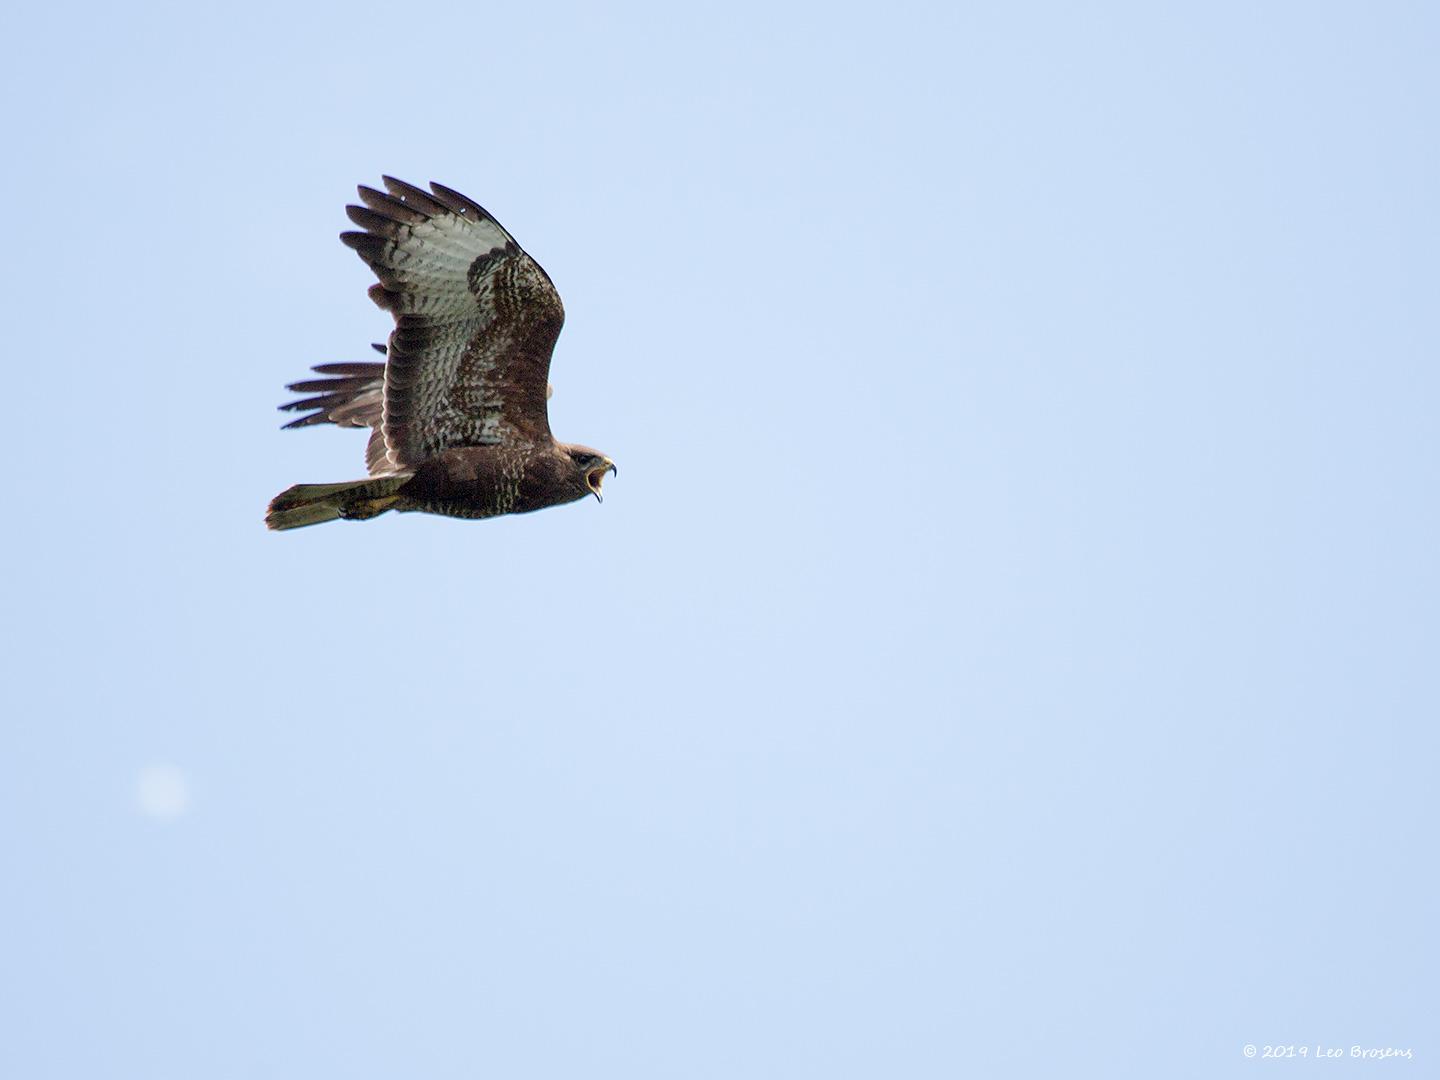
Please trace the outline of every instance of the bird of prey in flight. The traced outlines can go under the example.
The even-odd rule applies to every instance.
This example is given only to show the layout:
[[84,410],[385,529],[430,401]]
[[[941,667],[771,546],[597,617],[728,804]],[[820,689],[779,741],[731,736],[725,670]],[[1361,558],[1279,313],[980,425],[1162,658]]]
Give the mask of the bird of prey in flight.
[[376,274],[369,297],[394,316],[396,326],[385,345],[376,345],[385,362],[322,364],[313,369],[321,378],[293,383],[288,389],[309,396],[280,407],[308,412],[286,428],[324,423],[372,429],[366,452],[367,480],[293,486],[270,501],[265,522],[271,529],[284,530],[340,519],[367,519],[392,509],[475,519],[533,511],[594,495],[601,500],[604,475],[617,471],[611,459],[590,447],[556,441],[548,423],[549,365],[564,318],[562,302],[548,275],[479,203],[434,182],[429,192],[386,176],[383,191],[360,186],[361,206],[348,205],[347,214],[360,230],[340,234]]

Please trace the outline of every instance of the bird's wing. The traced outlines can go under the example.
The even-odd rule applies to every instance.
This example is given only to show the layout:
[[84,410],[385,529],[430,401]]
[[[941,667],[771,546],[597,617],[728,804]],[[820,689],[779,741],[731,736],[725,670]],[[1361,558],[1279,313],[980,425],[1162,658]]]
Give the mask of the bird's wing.
[[[329,423],[344,427],[368,427],[372,429],[365,456],[370,475],[383,475],[398,471],[390,459],[382,431],[385,364],[381,363],[334,363],[315,366],[312,370],[326,378],[305,380],[288,385],[287,389],[310,396],[281,405],[280,409],[288,411],[307,411],[304,415],[282,426],[287,429]],[[377,343],[374,348],[383,355],[387,347]]]
[[381,424],[388,468],[409,469],[448,447],[547,442],[550,436],[546,407],[548,369],[553,348],[563,323],[563,306],[547,274],[480,205],[450,189],[431,183],[431,193],[385,176],[386,193],[360,186],[361,206],[347,206],[347,215],[365,231],[343,233],[341,239],[360,254],[379,279],[369,296],[396,319],[385,364]]

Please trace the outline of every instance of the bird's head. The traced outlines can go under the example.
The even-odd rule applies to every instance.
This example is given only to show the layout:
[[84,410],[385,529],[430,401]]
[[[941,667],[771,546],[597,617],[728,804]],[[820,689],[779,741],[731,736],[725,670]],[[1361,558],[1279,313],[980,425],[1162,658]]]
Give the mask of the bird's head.
[[585,446],[570,444],[562,448],[574,464],[577,474],[585,489],[603,503],[602,486],[604,476],[608,473],[618,473],[615,463],[602,453]]

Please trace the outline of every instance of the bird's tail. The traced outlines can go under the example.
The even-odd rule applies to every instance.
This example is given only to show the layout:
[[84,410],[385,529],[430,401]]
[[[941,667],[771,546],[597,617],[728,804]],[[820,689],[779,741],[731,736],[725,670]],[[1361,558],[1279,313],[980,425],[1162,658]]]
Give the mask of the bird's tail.
[[274,498],[269,505],[266,516],[266,525],[273,530],[286,530],[340,519],[363,519],[373,517],[395,507],[401,498],[397,493],[412,476],[409,472],[364,480],[327,484],[303,484],[293,486]]

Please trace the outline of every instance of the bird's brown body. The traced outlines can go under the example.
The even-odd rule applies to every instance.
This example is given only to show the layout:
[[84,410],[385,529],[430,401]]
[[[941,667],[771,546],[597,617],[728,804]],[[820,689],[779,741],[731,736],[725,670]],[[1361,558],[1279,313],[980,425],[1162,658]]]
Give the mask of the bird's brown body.
[[592,494],[581,473],[577,472],[568,454],[558,447],[542,448],[513,448],[493,447],[461,448],[445,451],[418,467],[413,477],[397,492],[401,500],[393,509],[418,511],[460,518],[481,518],[529,512],[575,501]]
[[281,407],[312,411],[286,427],[324,423],[373,429],[366,454],[370,480],[294,486],[272,500],[265,520],[272,529],[289,529],[336,519],[366,519],[390,510],[423,512],[461,518],[482,518],[532,511],[600,495],[604,475],[615,470],[612,460],[589,447],[557,442],[548,429],[548,365],[564,319],[563,306],[547,274],[482,207],[456,192],[432,183],[430,193],[386,176],[386,192],[360,187],[361,205],[346,211],[364,231],[341,234],[377,274],[370,297],[395,317],[396,327],[385,347],[386,362],[327,364],[313,369],[325,378],[292,383],[291,390],[317,395]]

